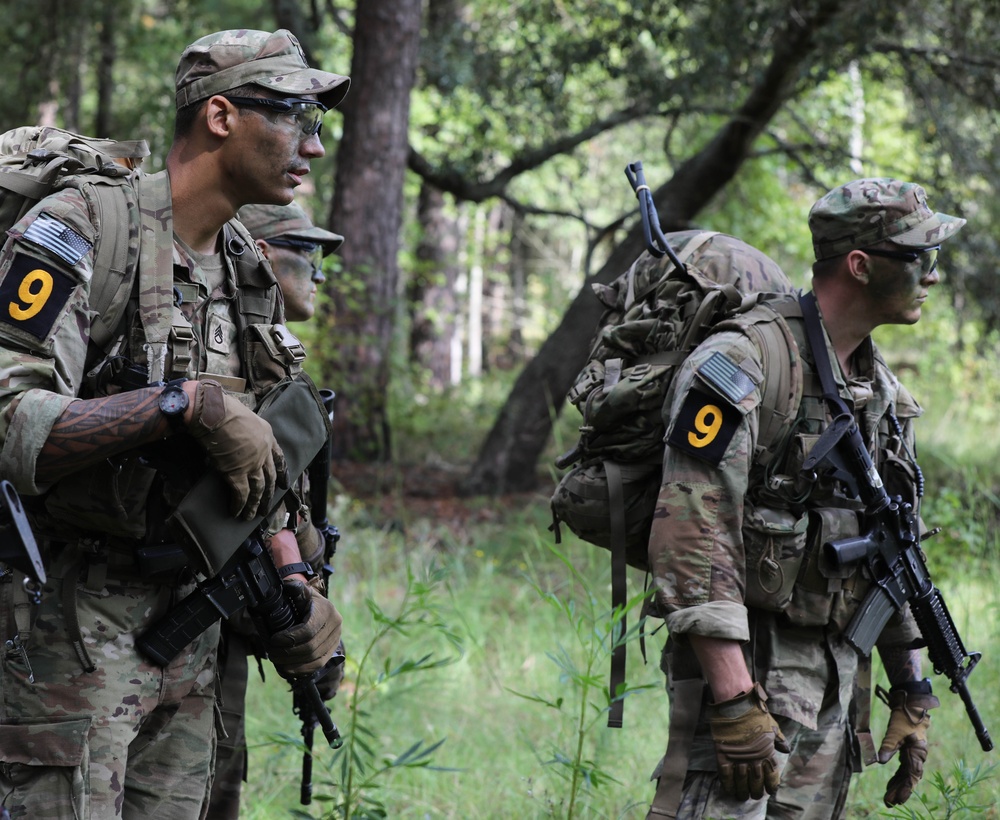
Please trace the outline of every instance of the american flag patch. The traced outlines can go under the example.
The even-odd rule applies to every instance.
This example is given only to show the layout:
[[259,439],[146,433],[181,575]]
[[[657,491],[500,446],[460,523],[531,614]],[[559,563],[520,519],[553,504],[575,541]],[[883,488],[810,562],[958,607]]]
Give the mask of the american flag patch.
[[45,214],[41,214],[32,223],[23,234],[23,238],[54,253],[71,265],[77,264],[92,247],[92,243],[60,221]]
[[709,384],[734,403],[738,403],[753,391],[755,386],[754,382],[741,368],[720,352],[715,352],[702,366],[698,368],[698,372]]

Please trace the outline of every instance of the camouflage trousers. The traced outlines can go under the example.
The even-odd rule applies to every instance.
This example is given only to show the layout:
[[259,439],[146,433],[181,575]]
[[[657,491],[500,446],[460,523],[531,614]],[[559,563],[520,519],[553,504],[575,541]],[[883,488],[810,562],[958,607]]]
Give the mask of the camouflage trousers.
[[817,730],[810,730],[790,720],[778,717],[779,724],[793,751],[788,755],[776,753],[782,766],[781,782],[776,794],[759,800],[736,801],[721,794],[717,772],[688,771],[676,820],[794,820],[841,820],[845,815],[845,804],[852,771],[849,754],[850,742],[845,725],[838,715],[820,714],[823,720]]
[[[22,639],[26,652],[12,650],[10,643],[0,662],[0,799],[12,818],[39,820],[110,820],[114,818],[193,820],[204,817],[211,781],[215,747],[215,658],[219,628],[214,625],[188,646],[163,670],[139,656],[134,640],[165,613],[187,589],[109,578],[78,567],[78,555],[69,547],[55,554],[39,607],[27,602],[17,573],[0,584],[0,627],[4,640]],[[71,641],[80,638],[96,669],[87,673]],[[79,629],[68,623],[63,608],[75,600]]]

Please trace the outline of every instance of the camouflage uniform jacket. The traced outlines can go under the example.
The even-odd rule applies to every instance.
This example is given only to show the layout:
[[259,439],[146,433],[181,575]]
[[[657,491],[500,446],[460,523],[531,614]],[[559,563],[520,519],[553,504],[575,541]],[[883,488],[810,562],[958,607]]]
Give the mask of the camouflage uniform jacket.
[[[812,728],[827,685],[825,658],[834,655],[845,711],[849,701],[857,660],[852,649],[837,639],[868,587],[859,572],[837,573],[820,564],[818,546],[825,540],[859,534],[859,503],[845,494],[838,481],[810,481],[800,472],[801,464],[829,420],[801,318],[787,319],[803,363],[804,393],[798,415],[776,460],[764,467],[755,458],[763,380],[760,353],[745,334],[729,331],[713,334],[685,361],[666,399],[667,435],[661,487],[649,542],[649,558],[656,589],[656,604],[665,614],[672,640],[689,633],[744,642],[751,672],[769,691],[771,710]],[[889,491],[917,503],[912,421],[922,411],[885,364],[870,337],[854,355],[859,377],[845,378],[826,336],[840,394],[853,407],[859,426]],[[905,642],[915,635],[911,617],[891,619],[879,644]],[[737,374],[743,395],[720,392],[715,375],[720,370]]]
[[[87,376],[90,325],[95,313],[89,301],[95,277],[103,274],[93,270],[96,230],[84,198],[77,189],[65,189],[43,200],[9,231],[9,238],[0,252],[0,442],[0,471],[24,496],[44,495],[44,510],[32,504],[39,533],[64,541],[89,533],[135,538],[147,534],[146,508],[155,473],[132,452],[70,475],[50,487],[36,483],[35,463],[55,421],[74,400],[98,395]],[[172,340],[167,363],[168,377],[210,375],[238,393],[250,370],[266,374],[251,381],[261,388],[286,374],[278,367],[272,375],[264,368],[247,365],[249,342],[238,331],[237,304],[240,298],[235,267],[227,242],[223,270],[207,277],[201,265],[175,241],[172,250],[174,293],[172,328],[189,327],[191,340],[182,348]],[[142,364],[140,315],[133,310],[117,351]],[[244,250],[255,255],[263,284],[278,293],[273,275],[251,241]],[[281,321],[281,298],[273,298],[272,323]],[[158,508],[153,517],[162,522],[165,511]],[[246,393],[244,400],[253,407],[255,396]]]

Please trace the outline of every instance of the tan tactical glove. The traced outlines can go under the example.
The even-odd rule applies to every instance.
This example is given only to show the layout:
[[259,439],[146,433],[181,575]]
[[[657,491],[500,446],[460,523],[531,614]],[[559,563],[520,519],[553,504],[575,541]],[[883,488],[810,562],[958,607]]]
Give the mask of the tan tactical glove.
[[878,760],[880,764],[888,763],[898,750],[900,754],[899,768],[888,782],[884,798],[885,806],[890,807],[905,803],[922,777],[924,764],[928,754],[927,734],[930,723],[929,709],[939,706],[940,702],[931,692],[930,681],[919,681],[887,692],[880,686],[876,687],[877,696],[890,707],[891,711],[885,736],[878,753]]
[[709,705],[709,723],[716,749],[721,789],[741,801],[763,798],[765,792],[774,795],[779,785],[780,773],[775,750],[789,754],[790,749],[782,732],[766,707],[767,696],[760,684],[756,683],[750,691],[722,703]]
[[335,697],[344,678],[345,673],[343,660],[344,650],[343,642],[341,640],[335,652],[341,656],[338,663],[328,662],[316,679],[315,683],[322,699],[327,702]]
[[312,675],[323,667],[332,656],[340,643],[342,619],[332,602],[327,599],[323,592],[323,581],[315,576],[307,583],[295,579],[283,581],[283,591],[300,619],[296,624],[272,636],[267,643],[268,656],[282,675],[289,678]]
[[187,429],[206,451],[213,467],[221,472],[232,489],[232,501],[231,512],[233,516],[249,520],[260,514],[266,513],[274,492],[277,478],[285,472],[284,458],[268,423],[236,399],[226,394],[218,382],[211,380],[199,380],[193,407],[193,416]]

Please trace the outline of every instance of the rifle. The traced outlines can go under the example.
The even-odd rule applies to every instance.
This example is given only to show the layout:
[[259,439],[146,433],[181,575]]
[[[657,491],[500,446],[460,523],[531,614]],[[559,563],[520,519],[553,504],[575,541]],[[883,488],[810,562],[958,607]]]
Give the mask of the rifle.
[[967,652],[942,595],[930,577],[913,506],[898,496],[890,498],[869,455],[853,416],[845,412],[837,417],[817,442],[803,466],[804,470],[828,474],[843,481],[865,505],[869,526],[863,535],[823,543],[823,558],[836,569],[864,562],[866,573],[874,583],[845,630],[844,637],[855,650],[867,658],[890,617],[908,602],[927,649],[935,674],[943,674],[950,680],[950,690],[961,697],[982,749],[990,752],[993,744],[969,692],[967,679],[981,658],[981,652]]
[[[310,521],[319,533],[323,541],[323,560],[322,571],[325,589],[329,595],[329,580],[334,571],[331,563],[340,537],[339,531],[329,523],[327,515],[327,496],[330,473],[331,448],[329,437],[308,468]],[[319,724],[319,708],[329,714],[329,709],[321,700],[319,707],[296,691],[293,694],[293,712],[299,716],[302,724],[301,731],[305,747],[303,755],[300,791],[300,805],[310,805],[312,798],[312,753],[315,727]],[[319,393],[331,424],[333,420],[334,391],[324,388]],[[330,672],[329,665],[317,674],[317,679]],[[344,662],[341,654],[340,663]]]
[[[227,516],[229,491],[219,473],[208,471],[184,497],[168,521],[204,581],[137,640],[136,647],[152,661],[164,667],[197,636],[222,617],[231,617],[246,607],[260,635],[267,638],[293,625],[298,617],[284,593],[282,582],[270,552],[265,548],[266,516],[258,514],[251,522]],[[329,423],[320,406],[321,400],[311,382],[303,376],[289,382],[259,414],[271,422],[274,435],[283,452],[289,476],[301,475],[328,438]],[[293,690],[313,709],[330,745],[336,747],[342,741],[316,686],[317,674],[290,679]],[[269,513],[275,511],[290,488],[280,481],[269,506]],[[343,654],[333,656],[329,663],[343,663]]]
[[[267,638],[292,626],[297,620],[296,614],[284,594],[282,582],[272,557],[264,544],[265,529],[262,525],[244,541],[217,575],[201,583],[137,640],[136,646],[148,659],[161,666],[166,666],[196,637],[222,617],[229,618],[246,608],[259,634]],[[319,674],[290,678],[293,693],[311,706],[330,746],[336,748],[342,742],[340,734],[329,713],[316,686],[316,680]],[[331,659],[330,663],[343,662],[342,654]]]

